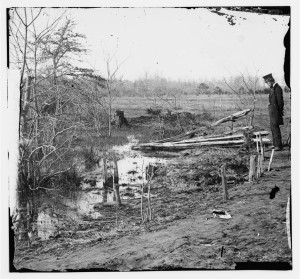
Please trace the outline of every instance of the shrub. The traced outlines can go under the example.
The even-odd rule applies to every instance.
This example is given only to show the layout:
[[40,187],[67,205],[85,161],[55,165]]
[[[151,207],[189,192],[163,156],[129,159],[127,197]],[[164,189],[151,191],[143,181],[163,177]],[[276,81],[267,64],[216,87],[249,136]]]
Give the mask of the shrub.
[[147,114],[155,116],[160,115],[162,111],[162,109],[156,108],[150,108],[152,107],[146,109]]
[[98,163],[99,159],[99,158],[92,146],[89,148],[87,148],[83,149],[82,153],[84,160],[86,169],[89,170],[93,168]]
[[45,183],[49,185],[50,183],[52,187],[51,188],[67,190],[73,190],[77,189],[80,185],[82,180],[82,178],[79,173],[74,169],[76,168],[70,168],[70,169],[57,175],[50,178],[49,177],[48,181]]

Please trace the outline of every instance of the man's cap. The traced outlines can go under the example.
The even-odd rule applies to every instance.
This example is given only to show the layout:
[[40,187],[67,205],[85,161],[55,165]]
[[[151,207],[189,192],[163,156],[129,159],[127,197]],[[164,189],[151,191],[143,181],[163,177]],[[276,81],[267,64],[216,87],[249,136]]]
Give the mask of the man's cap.
[[270,81],[274,81],[274,79],[271,73],[270,74],[263,76],[263,78],[265,81],[266,82]]

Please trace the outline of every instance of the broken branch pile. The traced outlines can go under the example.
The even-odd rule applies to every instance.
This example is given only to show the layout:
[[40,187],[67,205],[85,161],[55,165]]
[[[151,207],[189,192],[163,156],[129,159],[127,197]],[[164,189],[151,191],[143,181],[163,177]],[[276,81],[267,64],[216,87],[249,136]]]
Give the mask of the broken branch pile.
[[[251,126],[239,127],[231,130],[222,134],[217,134],[205,135],[205,127],[201,127],[199,128],[174,137],[152,142],[140,144],[132,147],[132,149],[137,150],[159,150],[178,151],[186,149],[191,149],[206,146],[223,146],[234,147],[243,145],[247,140],[245,135],[242,131],[249,131],[254,127]],[[214,127],[221,123],[229,121],[234,121],[239,118],[248,114],[252,110],[248,109],[233,114],[227,117],[221,119],[211,124],[210,128]],[[265,137],[270,133],[267,131],[258,131],[250,133],[250,137],[252,142],[260,140],[258,136],[261,135],[261,140],[263,144],[270,144],[270,139]],[[202,131],[202,135],[196,136],[197,134],[201,133]]]
[[[196,148],[204,146],[230,146],[228,147],[240,146],[245,143],[245,137],[243,133],[227,136],[207,137],[203,136],[190,139],[173,142],[168,142],[158,143],[156,142],[140,144],[132,147],[135,150],[149,149],[152,150],[159,150],[180,151],[180,150]],[[258,140],[254,134],[259,133],[262,135],[268,135],[268,131],[261,131],[252,133],[253,138],[251,138],[254,143]],[[261,141],[265,144],[270,144],[270,139],[263,137]]]

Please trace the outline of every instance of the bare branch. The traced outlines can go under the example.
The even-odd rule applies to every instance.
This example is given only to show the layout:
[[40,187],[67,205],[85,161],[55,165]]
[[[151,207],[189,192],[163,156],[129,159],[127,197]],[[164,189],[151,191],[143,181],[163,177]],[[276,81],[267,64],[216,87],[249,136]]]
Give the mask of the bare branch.
[[[27,25],[23,20],[19,14],[16,8],[14,10],[17,15],[21,21],[23,25],[27,27]],[[25,13],[26,15],[26,11],[25,9]]]
[[[37,19],[41,12],[43,8],[40,8],[39,12],[38,13],[35,17],[36,18],[31,19],[33,20],[28,24],[28,27]],[[31,11],[32,11],[32,10],[31,9]]]

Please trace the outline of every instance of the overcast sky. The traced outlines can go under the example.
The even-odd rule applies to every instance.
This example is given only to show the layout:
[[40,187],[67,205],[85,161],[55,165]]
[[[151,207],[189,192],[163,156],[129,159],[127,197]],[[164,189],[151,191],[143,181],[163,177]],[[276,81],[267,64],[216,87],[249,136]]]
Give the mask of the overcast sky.
[[289,16],[283,16],[229,11],[224,9],[220,11],[235,16],[234,21],[235,25],[230,25],[225,17],[211,12],[204,8],[195,9],[171,8],[127,8],[113,9],[109,8],[83,9],[73,9],[69,12],[78,23],[77,30],[86,35],[88,47],[91,51],[87,61],[101,73],[105,73],[104,55],[116,56],[119,63],[124,61],[120,68],[119,73],[126,79],[134,79],[144,76],[145,72],[151,75],[157,75],[167,78],[173,79],[190,80],[217,79],[238,74],[246,69],[251,73],[258,71],[263,75],[271,72],[280,80],[283,76],[284,48],[283,39],[288,29]]
[[[284,45],[283,39],[288,29],[289,16],[269,15],[253,13],[230,11],[223,8],[219,11],[229,16],[234,16],[232,20],[233,25],[228,22],[228,18],[212,12],[205,8],[190,9],[180,8],[69,8],[66,13],[77,23],[76,31],[86,36],[85,46],[90,50],[88,56],[82,57],[85,65],[77,65],[83,67],[92,67],[100,74],[105,77],[106,64],[105,60],[109,55],[112,59],[112,69],[116,60],[120,66],[118,73],[121,78],[133,80],[144,77],[146,73],[150,76],[156,75],[173,80],[193,80],[198,81],[227,78],[247,71],[251,74],[259,73],[260,77],[271,72],[278,81],[283,82]],[[45,25],[47,21],[51,22],[51,17],[62,13],[65,9],[46,8],[38,19],[40,28]]]

